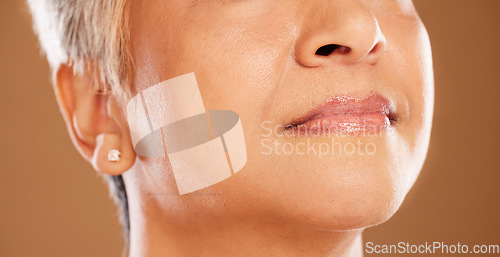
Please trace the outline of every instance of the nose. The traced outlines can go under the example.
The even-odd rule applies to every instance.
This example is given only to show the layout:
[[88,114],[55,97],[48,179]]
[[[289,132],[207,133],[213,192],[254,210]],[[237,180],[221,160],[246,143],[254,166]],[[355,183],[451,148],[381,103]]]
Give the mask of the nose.
[[314,6],[310,8],[307,17],[304,17],[303,30],[297,41],[295,52],[297,61],[304,66],[309,67],[328,66],[338,64],[348,64],[365,63],[373,65],[377,63],[383,55],[385,50],[386,41],[376,18],[370,10],[358,0],[342,0],[330,1],[317,1],[325,4]]

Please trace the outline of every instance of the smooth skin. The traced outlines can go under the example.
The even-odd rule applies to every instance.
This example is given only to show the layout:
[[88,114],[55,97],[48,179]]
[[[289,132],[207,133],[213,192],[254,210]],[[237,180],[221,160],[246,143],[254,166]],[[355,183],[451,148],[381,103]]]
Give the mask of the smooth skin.
[[[125,109],[128,100],[95,93],[88,89],[94,87],[91,69],[84,74],[74,75],[70,66],[62,65],[55,71],[54,88],[70,134],[77,149],[102,174],[123,175],[129,199],[131,230],[131,256],[362,256],[361,234],[364,228],[384,222],[394,214],[415,181],[423,164],[429,143],[434,100],[431,50],[427,32],[410,0],[154,0],[148,1],[130,0],[130,48],[134,64],[131,71],[132,92],[138,92],[164,80],[195,71],[205,108],[233,110],[240,115],[244,131],[248,157],[247,165],[234,176],[214,185],[190,194],[179,196],[168,160],[137,157],[133,149]],[[335,135],[316,137],[282,136],[279,131],[269,136],[265,128],[286,125],[329,98],[339,95],[363,96],[375,91],[389,98],[397,110],[398,120],[386,131],[376,137],[352,136],[338,138],[336,143],[373,144],[377,148],[373,154],[347,154],[343,152],[328,155],[267,152],[262,139],[271,139],[278,147],[308,142],[329,143]],[[109,149],[120,149],[123,158],[114,164],[106,159]],[[315,54],[319,48],[331,44],[342,46],[327,56]]]

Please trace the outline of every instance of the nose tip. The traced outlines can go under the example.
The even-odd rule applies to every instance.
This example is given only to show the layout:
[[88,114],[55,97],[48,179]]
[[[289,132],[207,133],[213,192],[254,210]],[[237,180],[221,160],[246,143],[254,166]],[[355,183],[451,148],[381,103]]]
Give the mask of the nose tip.
[[311,67],[326,66],[336,64],[353,64],[362,62],[370,64],[376,64],[383,55],[386,47],[386,41],[384,36],[375,17],[366,7],[357,6],[357,9],[352,7],[347,14],[334,16],[328,16],[328,19],[322,20],[321,25],[311,30],[299,40],[295,51],[298,62],[307,67]]

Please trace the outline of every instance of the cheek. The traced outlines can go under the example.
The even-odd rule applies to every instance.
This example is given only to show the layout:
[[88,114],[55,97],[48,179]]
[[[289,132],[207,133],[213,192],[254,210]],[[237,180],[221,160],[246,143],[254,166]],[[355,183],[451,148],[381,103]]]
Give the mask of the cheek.
[[[136,45],[134,59],[136,63],[137,71],[134,77],[137,87],[143,88],[173,77],[191,72],[195,72],[201,94],[206,109],[227,109],[235,111],[240,115],[243,127],[246,135],[258,130],[261,115],[267,111],[266,106],[274,86],[278,84],[282,70],[286,65],[293,42],[294,28],[288,17],[277,15],[267,15],[248,17],[241,17],[233,13],[211,13],[215,11],[207,11],[203,13],[195,12],[184,17],[166,15],[162,22],[163,26],[154,26],[154,24],[138,24],[145,28],[157,28],[139,30],[135,31]],[[152,18],[144,22],[156,21],[158,19]],[[148,40],[137,40],[142,37]]]
[[400,131],[403,137],[408,144],[410,149],[414,150],[419,147],[419,141],[426,141],[424,134],[429,132],[432,118],[434,97],[433,89],[434,89],[432,58],[429,39],[424,26],[418,18],[404,20],[395,24],[388,21],[383,22],[384,31],[387,41],[387,52],[384,61],[385,61],[384,72],[387,76],[392,78],[392,82],[397,90],[404,94],[408,101],[408,112],[404,114],[404,120],[401,121],[402,125]]
[[395,158],[397,166],[406,171],[401,179],[404,183],[405,191],[409,190],[415,181],[424,162],[427,153],[430,137],[431,126],[433,114],[434,92],[434,84],[432,58],[430,43],[427,32],[420,20],[416,19],[412,19],[399,24],[404,24],[404,26],[395,26],[390,24],[386,26],[386,37],[388,41],[389,51],[386,57],[390,65],[387,66],[388,73],[396,74],[395,81],[398,81],[398,90],[405,94],[408,101],[408,111],[406,119],[401,122],[398,138],[394,143],[392,152],[399,158]]
[[254,106],[261,109],[271,93],[273,86],[277,84],[281,70],[285,64],[292,40],[285,32],[291,30],[287,28],[269,27],[265,29],[257,23],[250,26],[236,23],[221,22],[212,25],[208,28],[193,27],[196,32],[190,33],[191,37],[182,41],[189,42],[184,45],[185,51],[179,54],[183,58],[178,62],[181,66],[190,68],[195,71],[200,82],[202,92],[207,105],[217,107],[230,107],[242,105],[246,102],[252,103],[245,106],[252,108]]
[[231,109],[240,115],[246,137],[252,142],[248,137],[260,132],[260,125],[262,118],[269,110],[268,104],[273,91],[280,80],[289,59],[293,41],[294,28],[285,21],[277,21],[275,16],[272,21],[265,19],[258,19],[248,22],[220,20],[209,23],[195,23],[186,27],[189,32],[182,35],[181,39],[174,43],[183,42],[179,52],[167,47],[167,51],[172,53],[170,60],[176,62],[176,68],[195,72],[206,109]]

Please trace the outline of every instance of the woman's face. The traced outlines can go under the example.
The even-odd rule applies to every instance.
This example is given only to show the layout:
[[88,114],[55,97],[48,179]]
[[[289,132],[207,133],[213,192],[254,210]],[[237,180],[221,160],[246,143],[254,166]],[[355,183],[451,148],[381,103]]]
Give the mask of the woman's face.
[[[205,108],[231,110],[240,115],[245,137],[248,160],[245,167],[233,176],[219,183],[184,197],[190,204],[185,208],[168,209],[172,216],[193,212],[224,215],[235,218],[266,218],[335,230],[359,228],[383,222],[393,214],[414,182],[423,164],[428,147],[433,109],[433,78],[430,45],[427,33],[411,0],[168,0],[132,1],[130,8],[131,48],[133,61],[133,86],[138,92],[162,81],[191,72],[195,73]],[[173,188],[171,167],[157,159],[140,158],[144,168],[142,189],[161,202],[168,202]],[[297,128],[312,128],[311,121],[330,123],[305,132]],[[324,134],[326,128],[339,129]],[[340,45],[329,49],[328,45]]]

